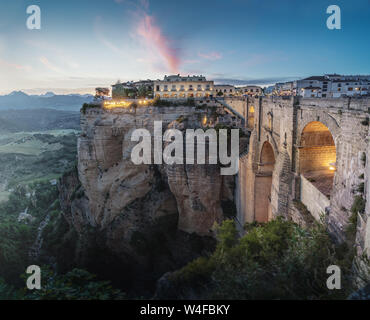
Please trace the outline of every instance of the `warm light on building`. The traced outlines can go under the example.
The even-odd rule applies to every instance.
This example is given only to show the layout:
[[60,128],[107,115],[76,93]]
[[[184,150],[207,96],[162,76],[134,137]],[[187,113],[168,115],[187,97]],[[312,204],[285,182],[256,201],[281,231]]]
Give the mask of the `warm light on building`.
[[203,119],[203,125],[206,125],[207,123],[207,119],[206,115]]
[[[179,99],[194,98],[209,98],[212,94],[214,83],[213,81],[207,81],[204,76],[182,76],[178,75],[165,76],[163,80],[154,81],[154,97],[162,99]],[[178,92],[182,92],[179,95]]]
[[329,170],[332,171],[336,171],[336,163],[335,162],[331,162],[330,164],[329,162]]
[[134,100],[130,101],[124,100],[115,100],[105,101],[104,104],[104,108],[108,109],[119,108],[127,108],[131,107],[134,103],[141,105],[148,105],[154,102],[153,101],[152,99],[141,99],[139,100]]

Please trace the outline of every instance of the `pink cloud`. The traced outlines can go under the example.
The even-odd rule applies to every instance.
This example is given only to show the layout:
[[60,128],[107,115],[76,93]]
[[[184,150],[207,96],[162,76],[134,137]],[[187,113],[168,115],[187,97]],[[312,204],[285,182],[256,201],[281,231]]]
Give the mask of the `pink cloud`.
[[63,73],[63,71],[58,67],[51,63],[47,58],[43,56],[44,57],[40,57],[40,59],[39,59],[42,64],[47,68],[52,71],[58,73]]
[[16,64],[9,62],[6,61],[2,59],[0,59],[0,66],[2,66],[14,69],[19,70],[29,71],[33,69],[32,68],[31,66],[27,66]]
[[199,57],[209,60],[218,60],[222,58],[222,54],[218,52],[201,53],[199,51],[198,55]]
[[158,53],[161,58],[166,66],[166,68],[173,73],[178,73],[180,65],[180,60],[178,49],[173,46],[173,42],[167,37],[163,33],[160,27],[156,23],[154,17],[149,15],[145,13],[142,13],[143,17],[140,21],[136,30],[137,35],[142,39],[147,47],[151,50]]

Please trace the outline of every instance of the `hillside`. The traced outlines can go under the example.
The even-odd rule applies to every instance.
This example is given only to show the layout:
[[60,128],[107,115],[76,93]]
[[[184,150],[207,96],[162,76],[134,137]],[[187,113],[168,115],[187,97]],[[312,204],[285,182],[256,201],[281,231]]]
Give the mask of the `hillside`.
[[60,111],[49,109],[34,109],[28,110],[4,110],[0,112],[0,133],[7,133],[25,131],[40,131],[58,129],[72,129],[79,130],[79,120],[80,116],[79,112],[69,111]]

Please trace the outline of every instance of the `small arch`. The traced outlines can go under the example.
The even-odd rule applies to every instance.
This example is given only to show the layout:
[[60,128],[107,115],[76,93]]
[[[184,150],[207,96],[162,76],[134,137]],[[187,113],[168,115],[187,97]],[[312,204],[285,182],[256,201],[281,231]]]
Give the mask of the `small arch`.
[[336,148],[333,136],[328,127],[320,121],[312,121],[307,124],[302,131],[300,140],[299,163],[300,173],[307,179],[322,193],[329,198],[333,185],[333,181],[336,168]]

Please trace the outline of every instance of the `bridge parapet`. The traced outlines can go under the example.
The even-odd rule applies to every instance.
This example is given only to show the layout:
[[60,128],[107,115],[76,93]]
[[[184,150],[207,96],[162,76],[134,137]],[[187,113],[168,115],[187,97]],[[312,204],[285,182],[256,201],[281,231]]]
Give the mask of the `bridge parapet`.
[[366,97],[356,98],[350,97],[352,98],[299,98],[298,102],[300,106],[305,107],[333,108],[345,110],[355,110],[367,112],[369,111],[370,102],[370,98]]

